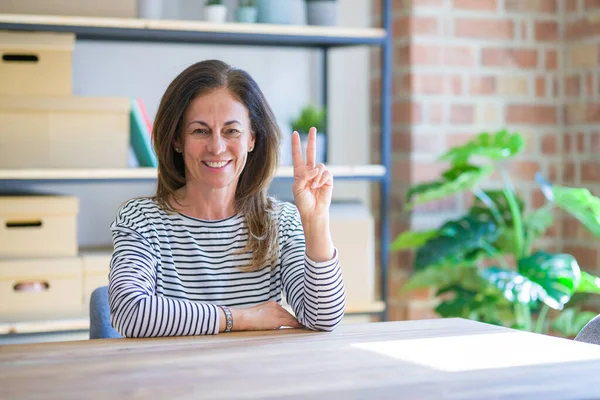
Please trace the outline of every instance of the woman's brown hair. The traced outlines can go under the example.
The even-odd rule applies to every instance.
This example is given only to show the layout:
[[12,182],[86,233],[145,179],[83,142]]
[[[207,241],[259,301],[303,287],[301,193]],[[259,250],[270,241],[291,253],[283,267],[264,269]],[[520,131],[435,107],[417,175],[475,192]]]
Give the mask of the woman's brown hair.
[[264,95],[254,80],[248,73],[217,60],[207,60],[191,65],[173,80],[162,97],[153,126],[153,143],[158,162],[158,180],[156,194],[153,199],[167,212],[175,211],[168,199],[186,183],[184,161],[181,153],[175,152],[173,144],[175,139],[181,136],[184,114],[193,99],[221,88],[226,88],[239,101],[244,104],[248,112],[251,129],[255,136],[254,150],[248,154],[248,158],[237,185],[234,206],[237,213],[245,217],[248,228],[248,242],[242,252],[251,252],[253,257],[250,265],[241,268],[246,271],[256,271],[268,265],[274,267],[279,254],[278,249],[277,226],[273,201],[267,197],[268,188],[278,166],[278,153],[281,135],[273,113]]

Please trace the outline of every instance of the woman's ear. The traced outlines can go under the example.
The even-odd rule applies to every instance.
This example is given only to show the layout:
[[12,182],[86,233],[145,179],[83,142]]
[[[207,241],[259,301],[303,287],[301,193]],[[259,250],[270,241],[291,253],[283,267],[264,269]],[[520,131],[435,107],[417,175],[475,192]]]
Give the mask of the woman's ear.
[[253,151],[255,146],[255,133],[253,132],[251,132],[251,134],[248,149],[249,152]]
[[177,138],[173,140],[173,147],[176,152],[181,153],[181,146],[179,138]]

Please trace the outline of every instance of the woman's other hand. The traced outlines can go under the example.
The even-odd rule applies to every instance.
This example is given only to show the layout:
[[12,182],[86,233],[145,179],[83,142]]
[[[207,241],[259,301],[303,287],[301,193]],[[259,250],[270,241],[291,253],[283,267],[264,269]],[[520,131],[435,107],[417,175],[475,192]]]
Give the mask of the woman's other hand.
[[[233,326],[232,330],[239,331],[268,330],[277,329],[284,326],[296,328],[301,328],[302,326],[293,315],[278,303],[274,301],[269,301],[252,307],[246,308],[231,308],[233,322]],[[224,331],[224,325],[223,323],[225,316],[221,315],[222,320],[221,323]]]

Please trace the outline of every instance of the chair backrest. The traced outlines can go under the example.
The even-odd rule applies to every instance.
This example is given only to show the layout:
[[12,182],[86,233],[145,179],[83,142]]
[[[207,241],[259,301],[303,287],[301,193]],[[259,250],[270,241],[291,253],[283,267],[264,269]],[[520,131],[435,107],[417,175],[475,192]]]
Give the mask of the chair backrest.
[[575,338],[576,341],[578,341],[600,345],[600,315],[598,315],[587,324],[584,327]]
[[110,312],[108,296],[108,286],[103,286],[95,289],[92,293],[90,299],[90,308],[89,312],[90,316],[90,339],[117,338],[123,338],[113,327],[110,320]]

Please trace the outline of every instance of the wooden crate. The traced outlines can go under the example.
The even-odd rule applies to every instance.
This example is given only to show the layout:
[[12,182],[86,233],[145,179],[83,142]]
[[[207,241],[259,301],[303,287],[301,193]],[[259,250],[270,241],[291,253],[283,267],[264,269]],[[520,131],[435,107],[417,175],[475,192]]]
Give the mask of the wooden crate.
[[89,310],[89,303],[92,292],[99,287],[108,285],[108,274],[109,274],[112,251],[107,249],[108,250],[87,251],[83,251],[80,255],[82,261],[83,275],[83,307],[86,314]]
[[75,39],[74,34],[68,33],[7,32],[0,30],[0,52],[2,56],[0,60],[0,95],[67,96],[72,95],[72,56]]
[[76,256],[78,252],[77,237],[77,218],[79,206],[78,198],[67,196],[0,196],[0,258],[41,257],[67,257]]

